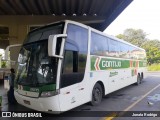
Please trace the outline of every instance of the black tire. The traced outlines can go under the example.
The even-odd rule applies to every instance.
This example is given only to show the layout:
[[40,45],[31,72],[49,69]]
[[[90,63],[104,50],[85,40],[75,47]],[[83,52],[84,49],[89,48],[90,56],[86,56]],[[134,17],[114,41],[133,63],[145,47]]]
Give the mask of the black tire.
[[141,80],[145,79],[144,78],[143,73],[141,73]]
[[141,84],[141,78],[139,74],[137,76],[137,80],[136,85],[137,85]]
[[103,96],[102,89],[102,88],[100,84],[96,83],[92,91],[92,96],[91,105],[95,106],[100,104],[102,100],[102,94]]

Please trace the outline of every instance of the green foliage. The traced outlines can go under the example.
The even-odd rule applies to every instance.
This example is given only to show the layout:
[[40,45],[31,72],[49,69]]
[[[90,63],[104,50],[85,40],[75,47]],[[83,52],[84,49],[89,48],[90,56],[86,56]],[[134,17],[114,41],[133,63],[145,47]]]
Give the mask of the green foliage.
[[142,46],[142,48],[144,48],[146,50],[148,63],[151,64],[156,63],[160,63],[160,41],[156,40],[149,40],[145,42]]
[[142,47],[147,50],[148,49],[151,47],[154,47],[160,49],[160,41],[158,40],[147,40],[142,44],[141,48]]
[[151,47],[147,50],[147,54],[148,62],[151,64],[156,63],[160,63],[160,52],[158,48]]
[[118,34],[120,35],[115,36],[120,39],[124,39],[124,35],[122,34]]
[[5,61],[1,61],[1,66],[2,68],[6,68],[7,66],[7,62]]
[[123,34],[120,34],[115,37],[117,37],[131,43],[139,47],[147,40],[146,37],[147,35],[143,30],[139,29],[135,30],[137,29],[128,28],[130,29],[126,29]]
[[130,29],[126,29],[123,34],[120,34],[115,37],[117,37],[133,44],[140,47],[145,49],[146,51],[148,64],[150,65],[156,63],[160,63],[160,41],[158,40],[150,40],[146,38],[147,34],[142,30],[140,29],[136,30],[131,28]]
[[148,70],[151,71],[160,71],[160,64],[153,64],[149,66],[148,65]]

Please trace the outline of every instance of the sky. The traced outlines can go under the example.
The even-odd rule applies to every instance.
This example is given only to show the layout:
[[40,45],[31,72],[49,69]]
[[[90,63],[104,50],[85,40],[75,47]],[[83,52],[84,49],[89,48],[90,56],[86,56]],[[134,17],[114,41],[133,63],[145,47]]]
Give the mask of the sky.
[[129,6],[111,23],[106,29],[104,32],[110,35],[111,35],[115,36],[119,34],[123,34],[124,30],[128,28],[138,29],[142,29],[147,35],[146,37],[151,40],[156,39],[160,40],[160,0],[133,0]]

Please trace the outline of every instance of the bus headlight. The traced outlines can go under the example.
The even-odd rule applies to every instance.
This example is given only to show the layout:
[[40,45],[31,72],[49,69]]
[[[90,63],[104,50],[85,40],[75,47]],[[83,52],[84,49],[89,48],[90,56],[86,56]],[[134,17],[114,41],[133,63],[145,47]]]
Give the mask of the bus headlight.
[[59,94],[59,90],[55,90],[57,91],[46,91],[41,93],[40,97],[49,97],[54,96],[58,94]]

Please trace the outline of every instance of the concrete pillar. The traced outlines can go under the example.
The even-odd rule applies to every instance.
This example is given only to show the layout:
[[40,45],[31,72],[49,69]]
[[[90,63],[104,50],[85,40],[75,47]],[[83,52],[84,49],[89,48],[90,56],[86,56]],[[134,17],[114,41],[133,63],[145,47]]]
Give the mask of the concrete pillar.
[[0,54],[0,69],[1,67],[1,62],[2,56]]
[[[27,33],[28,27],[27,25],[13,24],[11,25],[9,25],[9,43],[10,45],[17,44],[22,44],[24,40]],[[11,62],[11,67],[16,69],[16,66],[18,56],[20,48],[21,47],[13,47],[15,48],[11,48],[10,51],[10,60],[15,61],[16,61],[16,62]]]

